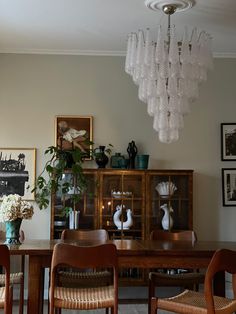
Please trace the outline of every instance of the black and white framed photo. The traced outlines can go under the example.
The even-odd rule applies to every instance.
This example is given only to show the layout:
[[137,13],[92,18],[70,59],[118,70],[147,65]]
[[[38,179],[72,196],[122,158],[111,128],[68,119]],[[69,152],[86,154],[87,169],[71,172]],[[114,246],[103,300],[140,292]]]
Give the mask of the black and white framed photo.
[[222,168],[222,191],[223,195],[222,200],[223,198],[223,206],[236,206],[236,168]]
[[0,148],[0,199],[5,195],[13,194],[17,194],[21,196],[25,200],[34,200],[35,196],[31,191],[34,186],[35,182],[36,158],[36,148]]
[[222,123],[221,126],[221,159],[224,161],[236,161],[236,123]]

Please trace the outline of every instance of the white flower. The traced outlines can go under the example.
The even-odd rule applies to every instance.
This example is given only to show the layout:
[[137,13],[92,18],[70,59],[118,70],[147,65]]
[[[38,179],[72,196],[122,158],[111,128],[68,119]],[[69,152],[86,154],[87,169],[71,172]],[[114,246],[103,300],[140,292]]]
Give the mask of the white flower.
[[21,197],[17,194],[9,194],[11,195],[3,196],[2,203],[0,209],[0,222],[11,221],[15,220],[18,218],[26,219],[30,219],[33,215],[34,211],[33,212],[33,207],[29,202],[23,201]]

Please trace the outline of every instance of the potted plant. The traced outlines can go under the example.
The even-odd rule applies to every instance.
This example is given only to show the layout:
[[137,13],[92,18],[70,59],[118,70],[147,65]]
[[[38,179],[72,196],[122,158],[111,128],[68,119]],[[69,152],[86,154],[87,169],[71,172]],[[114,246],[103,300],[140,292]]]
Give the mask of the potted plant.
[[[49,160],[46,163],[40,175],[37,177],[35,185],[32,192],[35,192],[35,199],[40,209],[47,208],[49,204],[51,196],[59,191],[63,197],[69,192],[73,191],[74,192],[69,194],[74,204],[80,199],[80,194],[86,190],[87,182],[85,176],[83,172],[82,166],[84,159],[87,155],[78,148],[76,148],[70,151],[64,151],[59,148],[54,146],[49,146],[45,152],[45,154],[50,156]],[[71,174],[71,180],[63,180],[63,177],[68,170]],[[65,207],[64,210],[67,211],[71,209]]]

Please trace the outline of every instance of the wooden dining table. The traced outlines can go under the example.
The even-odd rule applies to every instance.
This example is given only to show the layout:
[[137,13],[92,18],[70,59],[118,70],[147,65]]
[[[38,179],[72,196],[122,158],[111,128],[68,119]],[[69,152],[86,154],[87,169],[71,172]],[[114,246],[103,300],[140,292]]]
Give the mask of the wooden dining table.
[[[116,244],[118,255],[118,262],[119,268],[140,268],[144,269],[155,268],[207,268],[208,265],[215,251],[222,248],[227,248],[232,250],[236,250],[236,242],[223,242],[201,241],[194,242],[178,241],[164,241],[142,240],[130,240],[124,239],[122,240],[115,240],[107,241]],[[10,251],[11,255],[24,255],[29,257],[28,280],[28,293],[27,314],[39,314],[43,313],[44,269],[50,266],[53,249],[56,243],[63,242],[83,246],[88,246],[100,244],[95,241],[73,241],[51,240],[27,240],[19,246],[10,246]],[[214,281],[215,294],[220,295],[224,295],[224,274],[218,273]]]

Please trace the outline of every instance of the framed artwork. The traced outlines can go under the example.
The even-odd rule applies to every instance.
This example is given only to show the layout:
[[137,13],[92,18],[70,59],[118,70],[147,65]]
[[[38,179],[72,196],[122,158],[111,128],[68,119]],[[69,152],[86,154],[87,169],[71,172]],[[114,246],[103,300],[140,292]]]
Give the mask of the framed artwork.
[[25,200],[34,200],[35,196],[31,191],[34,186],[35,182],[36,158],[36,148],[0,148],[0,198],[5,195],[14,194],[19,194]]
[[224,161],[236,161],[236,123],[222,123],[221,126],[221,159]]
[[71,150],[75,148],[78,148],[82,150],[82,152],[87,153],[86,159],[91,159],[91,155],[90,152],[93,146],[88,142],[92,142],[93,136],[92,116],[56,116],[55,121],[55,145],[59,147],[63,150]]
[[236,206],[236,168],[223,168],[222,171],[222,186],[223,198],[222,196],[223,202],[223,206]]

